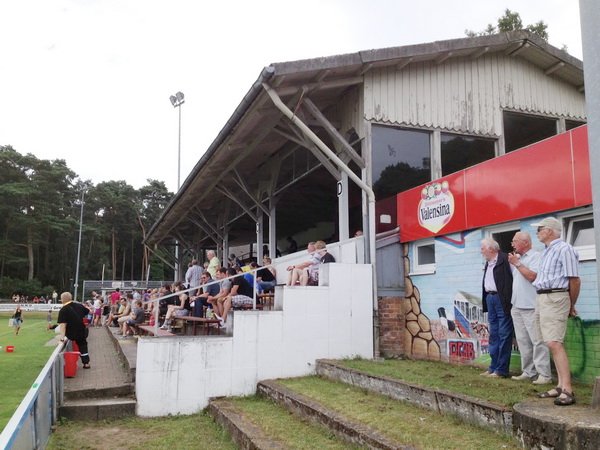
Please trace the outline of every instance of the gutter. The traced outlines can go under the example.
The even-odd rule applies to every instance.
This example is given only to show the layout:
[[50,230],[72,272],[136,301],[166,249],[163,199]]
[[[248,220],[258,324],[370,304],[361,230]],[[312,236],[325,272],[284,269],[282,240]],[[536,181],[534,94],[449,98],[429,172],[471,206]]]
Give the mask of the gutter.
[[332,160],[338,167],[342,171],[351,179],[366,193],[368,200],[369,228],[369,258],[372,266],[373,294],[374,346],[374,357],[379,359],[379,325],[377,295],[376,256],[375,206],[375,195],[372,189],[349,168],[318,136],[291,111],[282,101],[276,92],[265,81],[262,85],[276,107],[298,127],[322,152],[326,156]]

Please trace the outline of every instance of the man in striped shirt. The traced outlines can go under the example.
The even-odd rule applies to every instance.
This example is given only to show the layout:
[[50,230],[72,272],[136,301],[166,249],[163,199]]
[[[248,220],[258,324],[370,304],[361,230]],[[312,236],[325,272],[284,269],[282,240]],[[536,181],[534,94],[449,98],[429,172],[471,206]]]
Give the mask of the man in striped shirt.
[[570,369],[568,357],[563,343],[567,325],[567,318],[578,315],[575,306],[580,290],[580,281],[578,269],[578,254],[571,245],[561,239],[562,225],[560,221],[552,217],[548,217],[537,223],[531,225],[537,228],[537,237],[546,247],[543,253],[536,279],[533,283],[537,293],[536,318],[536,325],[538,329],[538,334],[551,350],[558,374],[558,386],[540,395],[543,398],[555,398],[554,403],[560,407],[575,404],[575,397],[572,390]]

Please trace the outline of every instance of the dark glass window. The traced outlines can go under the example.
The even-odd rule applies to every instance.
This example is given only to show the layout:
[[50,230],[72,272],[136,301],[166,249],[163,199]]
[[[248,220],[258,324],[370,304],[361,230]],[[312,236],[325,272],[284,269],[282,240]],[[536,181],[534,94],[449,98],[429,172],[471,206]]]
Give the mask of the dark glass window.
[[514,150],[519,149],[557,134],[557,120],[550,118],[506,112],[503,115],[505,146],[505,154]]
[[569,120],[565,120],[565,125],[566,131],[573,129],[586,124],[586,122]]
[[505,231],[493,232],[491,237],[498,243],[501,251],[507,253],[513,252],[512,244],[511,243],[514,236],[516,232],[521,231],[518,229],[513,229],[515,230]]
[[428,264],[435,264],[435,248],[434,244],[429,244],[427,245],[422,245],[417,247],[417,259],[419,265]]
[[479,138],[467,136],[463,136],[441,133],[441,146],[442,176],[447,175],[472,166],[495,157],[495,144],[493,140]]
[[380,126],[372,126],[372,170],[373,188],[377,199],[382,199],[399,193],[427,182],[431,180],[430,161],[430,133],[428,132]]

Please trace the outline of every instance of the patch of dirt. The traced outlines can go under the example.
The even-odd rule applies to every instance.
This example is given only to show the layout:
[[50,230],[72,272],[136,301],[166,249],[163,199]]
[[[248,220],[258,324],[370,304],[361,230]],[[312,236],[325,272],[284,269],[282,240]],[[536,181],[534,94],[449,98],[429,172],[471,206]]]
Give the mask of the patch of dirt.
[[135,447],[138,448],[149,448],[146,443],[154,439],[162,433],[154,432],[147,429],[139,429],[127,427],[116,426],[113,424],[107,424],[106,426],[92,425],[88,427],[78,424],[73,427],[68,425],[58,427],[53,434],[52,439],[53,445],[49,448],[60,449],[74,448],[94,450],[107,449],[123,449]]

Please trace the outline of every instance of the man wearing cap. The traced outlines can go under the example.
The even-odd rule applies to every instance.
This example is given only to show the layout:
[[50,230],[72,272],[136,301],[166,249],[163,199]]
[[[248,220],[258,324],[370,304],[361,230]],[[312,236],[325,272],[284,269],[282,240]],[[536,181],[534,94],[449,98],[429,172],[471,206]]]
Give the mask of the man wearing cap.
[[560,221],[553,217],[549,217],[531,225],[538,228],[536,232],[538,238],[546,247],[542,254],[539,271],[533,284],[537,292],[536,325],[539,336],[545,341],[552,352],[558,376],[558,383],[557,387],[541,394],[541,398],[555,398],[554,405],[565,406],[574,404],[576,400],[572,390],[570,369],[568,357],[563,343],[567,325],[567,318],[578,315],[575,306],[580,290],[580,280],[578,270],[578,253],[572,246],[561,239],[562,225]]
[[538,376],[532,383],[538,385],[552,383],[550,364],[549,349],[538,335],[535,322],[536,290],[532,283],[536,278],[542,253],[532,249],[531,236],[526,232],[519,231],[515,234],[511,243],[514,251],[507,256],[513,268],[513,284],[512,307],[511,312],[515,334],[521,358],[522,374],[511,378],[516,381],[531,380]]
[[509,371],[513,331],[513,324],[511,316],[511,306],[513,276],[507,254],[499,251],[499,244],[491,238],[486,238],[481,241],[481,253],[486,260],[482,285],[483,291],[482,295],[483,311],[488,313],[489,335],[489,351],[491,362],[488,370],[480,375],[495,378],[503,378],[508,376]]

